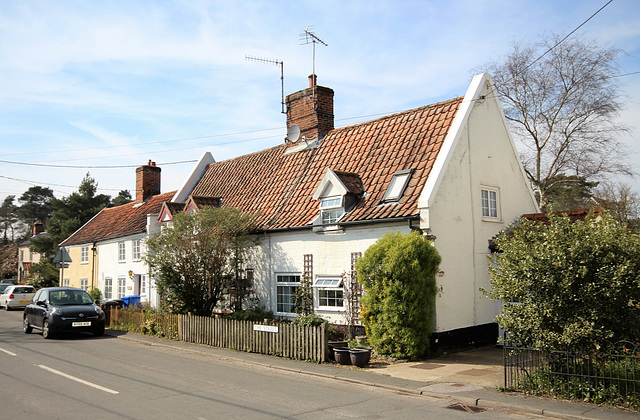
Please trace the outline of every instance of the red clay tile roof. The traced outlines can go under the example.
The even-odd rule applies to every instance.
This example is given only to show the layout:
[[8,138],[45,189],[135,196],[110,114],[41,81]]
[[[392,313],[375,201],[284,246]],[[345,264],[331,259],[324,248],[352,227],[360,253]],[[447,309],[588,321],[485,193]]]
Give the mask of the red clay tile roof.
[[[207,207],[219,207],[220,205],[220,197],[209,197],[191,196],[190,199],[195,203],[198,208]],[[189,201],[188,199],[187,202]]]
[[364,192],[361,179],[357,174],[350,173],[337,171],[336,175],[341,181],[349,192],[356,195],[360,195]]
[[[400,113],[365,123],[333,130],[326,135],[317,148],[286,154],[287,148],[285,144],[258,152],[211,164],[192,192],[192,196],[221,197],[223,206],[237,207],[245,211],[259,213],[260,228],[273,229],[306,226],[319,215],[319,201],[311,199],[328,167],[337,173],[348,188],[363,189],[366,194],[352,210],[343,216],[341,222],[409,217],[418,215],[418,199],[462,101],[462,97]],[[413,173],[402,198],[395,204],[380,204],[395,171],[413,168]],[[361,187],[353,181],[358,178],[362,183]]]
[[175,191],[173,192],[156,195],[151,197],[145,202],[140,205],[134,202],[115,207],[105,208],[76,232],[60,244],[62,246],[69,246],[89,243],[97,241],[121,237],[146,231],[147,214],[158,214],[162,208],[162,204],[169,201],[175,195]]
[[[553,213],[554,215],[561,216],[568,216],[571,222],[582,221],[586,218],[589,213],[593,211],[597,215],[602,211],[598,208],[595,209],[586,209],[567,211],[558,211]],[[541,222],[549,225],[550,221],[546,213],[531,213],[529,214],[523,214],[522,218],[528,219],[535,222]]]

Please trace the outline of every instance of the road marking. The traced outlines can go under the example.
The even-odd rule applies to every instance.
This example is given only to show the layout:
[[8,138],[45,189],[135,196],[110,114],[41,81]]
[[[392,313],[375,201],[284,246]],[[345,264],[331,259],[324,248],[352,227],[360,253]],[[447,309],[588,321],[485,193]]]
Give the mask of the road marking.
[[64,377],[75,381],[94,388],[113,394],[119,394],[119,392],[87,381],[81,379],[51,368],[43,365],[36,365],[39,367],[46,370]]
[[17,356],[17,354],[4,349],[0,348],[0,352],[1,351],[9,355],[13,356]]

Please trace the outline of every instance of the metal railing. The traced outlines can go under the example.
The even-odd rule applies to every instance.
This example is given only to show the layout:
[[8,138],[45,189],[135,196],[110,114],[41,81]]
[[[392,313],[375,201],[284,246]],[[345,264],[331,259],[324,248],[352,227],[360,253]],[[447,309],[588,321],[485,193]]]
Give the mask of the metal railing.
[[620,354],[591,355],[574,352],[546,351],[508,346],[504,346],[504,386],[505,390],[577,400],[636,408],[640,408],[640,356],[635,348]]

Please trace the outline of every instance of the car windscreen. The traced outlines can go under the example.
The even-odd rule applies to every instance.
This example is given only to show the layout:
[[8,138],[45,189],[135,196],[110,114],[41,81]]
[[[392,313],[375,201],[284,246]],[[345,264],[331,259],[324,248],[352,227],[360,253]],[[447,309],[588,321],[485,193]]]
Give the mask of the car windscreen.
[[84,291],[80,290],[77,291],[73,290],[63,290],[59,291],[50,291],[49,301],[53,305],[74,305],[91,304],[92,300],[88,293]]

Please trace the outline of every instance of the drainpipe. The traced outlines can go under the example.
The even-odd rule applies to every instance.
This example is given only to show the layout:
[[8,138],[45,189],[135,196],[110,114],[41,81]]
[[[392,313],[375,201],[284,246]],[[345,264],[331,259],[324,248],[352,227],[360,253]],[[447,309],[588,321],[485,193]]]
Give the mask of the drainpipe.
[[94,242],[91,249],[92,251],[92,256],[91,277],[91,289],[96,288],[97,286],[95,280],[95,268],[97,256],[97,250],[96,243]]

